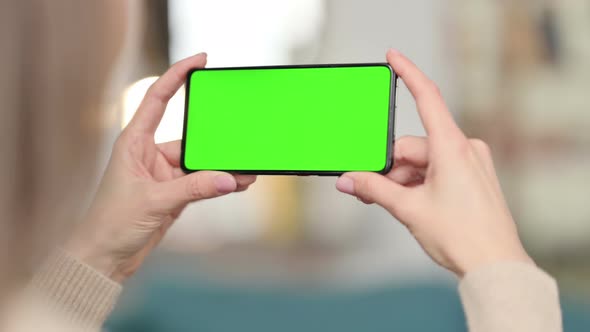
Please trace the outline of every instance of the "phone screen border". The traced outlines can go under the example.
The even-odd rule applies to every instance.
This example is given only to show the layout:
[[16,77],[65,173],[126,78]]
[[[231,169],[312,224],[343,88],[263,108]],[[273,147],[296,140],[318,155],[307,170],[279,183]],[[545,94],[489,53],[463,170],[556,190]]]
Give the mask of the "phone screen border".
[[[396,98],[398,77],[392,67],[387,63],[351,63],[347,64],[314,64],[292,65],[259,66],[229,67],[198,68],[190,70],[187,74],[185,86],[185,96],[183,126],[180,156],[180,167],[185,173],[189,173],[207,170],[205,169],[188,169],[185,164],[186,142],[188,115],[188,107],[190,95],[190,83],[192,74],[198,71],[237,70],[281,69],[329,68],[356,67],[371,67],[382,66],[388,68],[391,74],[389,107],[388,114],[388,126],[386,156],[386,164],[382,170],[373,172],[384,174],[388,173],[393,166],[393,160],[392,155],[394,147],[395,135]],[[318,171],[303,170],[299,171],[288,170],[226,170],[216,169],[213,171],[220,171],[238,174],[273,175],[291,175],[306,176],[310,175],[325,176],[338,176],[353,170],[340,170]]]

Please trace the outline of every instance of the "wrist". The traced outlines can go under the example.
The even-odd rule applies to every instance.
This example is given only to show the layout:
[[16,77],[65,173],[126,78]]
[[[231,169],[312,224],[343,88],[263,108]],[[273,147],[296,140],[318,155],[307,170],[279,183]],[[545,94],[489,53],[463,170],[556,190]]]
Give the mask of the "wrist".
[[471,272],[478,270],[487,266],[505,262],[516,262],[528,264],[536,266],[534,261],[526,252],[523,248],[522,248],[510,251],[500,251],[491,253],[484,255],[480,255],[469,257],[463,261],[463,263],[457,266],[456,274],[460,278]]
[[113,256],[109,252],[93,239],[86,239],[75,232],[63,246],[64,250],[77,259],[113,281],[121,282],[117,276],[116,270],[118,265]]

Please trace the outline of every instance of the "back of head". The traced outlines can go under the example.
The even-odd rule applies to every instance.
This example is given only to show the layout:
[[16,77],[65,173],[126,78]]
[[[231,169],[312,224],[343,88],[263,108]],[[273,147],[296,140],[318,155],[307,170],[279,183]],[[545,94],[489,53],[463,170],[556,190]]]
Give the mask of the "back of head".
[[[67,228],[79,217],[81,200],[88,194],[102,132],[104,113],[102,102],[105,85],[125,34],[125,2],[116,0],[100,1],[85,1],[1,0],[0,5],[0,39],[2,50],[0,54],[0,85],[1,117],[0,124],[2,160],[0,164],[0,255],[0,285],[11,285],[7,281],[24,280],[29,272],[31,258],[39,254],[38,250],[56,238],[67,234]],[[0,287],[0,298],[4,290]]]

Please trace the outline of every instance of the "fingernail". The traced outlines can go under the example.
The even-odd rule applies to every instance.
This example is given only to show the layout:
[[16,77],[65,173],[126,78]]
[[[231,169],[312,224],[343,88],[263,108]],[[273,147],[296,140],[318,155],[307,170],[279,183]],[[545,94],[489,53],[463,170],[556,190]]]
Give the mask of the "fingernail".
[[215,186],[217,191],[220,193],[225,194],[235,191],[235,190],[237,186],[236,182],[233,176],[226,174],[223,174],[215,176],[214,181]]
[[401,52],[396,49],[392,48],[390,49],[388,50],[390,51],[388,51],[390,55],[394,56],[401,55]]
[[207,57],[207,53],[205,52],[201,52],[199,53],[198,53],[194,56],[202,56]]
[[354,195],[354,182],[351,178],[344,176],[343,176],[338,179],[336,184],[336,188],[340,191],[347,194]]

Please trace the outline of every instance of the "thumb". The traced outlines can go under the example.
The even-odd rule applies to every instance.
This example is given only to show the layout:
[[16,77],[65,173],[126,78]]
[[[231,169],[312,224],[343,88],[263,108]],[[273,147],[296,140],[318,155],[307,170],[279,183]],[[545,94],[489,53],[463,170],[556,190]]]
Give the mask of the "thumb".
[[369,204],[376,203],[384,208],[394,215],[401,205],[402,198],[406,197],[408,189],[401,185],[392,181],[381,174],[368,172],[354,172],[343,174],[338,180],[335,187],[340,191],[354,196]]
[[179,207],[195,201],[221,196],[235,191],[237,187],[237,183],[234,177],[230,174],[224,172],[210,171],[198,171],[171,181],[161,183],[159,188],[161,196],[165,197],[165,201],[169,202],[174,207]]

